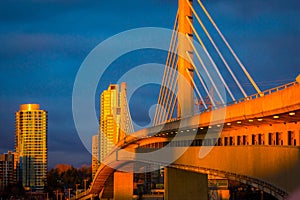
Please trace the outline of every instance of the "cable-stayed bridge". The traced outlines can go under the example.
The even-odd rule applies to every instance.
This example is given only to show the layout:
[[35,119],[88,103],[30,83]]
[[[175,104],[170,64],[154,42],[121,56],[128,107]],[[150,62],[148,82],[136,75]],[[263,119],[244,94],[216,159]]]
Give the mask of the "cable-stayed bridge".
[[[261,91],[200,0],[178,0],[179,6],[174,25],[174,32],[170,43],[170,47],[152,127],[138,131],[126,137],[120,141],[100,166],[89,189],[83,193],[76,196],[76,199],[88,199],[96,196],[102,199],[132,199],[133,172],[152,170],[165,166],[165,190],[164,199],[207,199],[207,176],[216,176],[248,184],[274,196],[279,199],[285,199],[300,187],[300,124],[300,76],[294,82],[265,91]],[[203,15],[214,29],[233,59],[236,67],[234,70],[204,23]],[[245,89],[240,82],[241,76],[251,84],[252,90]],[[188,179],[183,188],[177,183]],[[229,83],[235,84],[235,91],[230,88]],[[196,8],[201,9],[202,16]]]

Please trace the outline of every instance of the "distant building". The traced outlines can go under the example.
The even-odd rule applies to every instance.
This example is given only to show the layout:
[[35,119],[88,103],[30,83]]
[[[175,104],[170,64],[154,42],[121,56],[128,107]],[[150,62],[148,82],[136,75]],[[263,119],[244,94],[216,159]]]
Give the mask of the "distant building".
[[6,188],[9,184],[11,184],[15,183],[15,178],[14,161],[14,154],[10,151],[6,152],[8,153],[0,154],[0,189],[2,190]]
[[126,134],[133,132],[133,128],[131,119],[127,103],[126,94],[126,83],[122,83],[120,88],[118,84],[113,84],[109,85],[108,89],[104,91],[101,95],[100,110],[100,127],[99,131],[100,139],[100,161],[103,161],[106,155],[111,151],[115,144],[116,144],[126,136]]
[[100,139],[99,134],[92,136],[92,177],[94,177],[96,173],[98,168],[100,165]]
[[17,180],[21,182],[25,189],[33,191],[42,191],[47,183],[47,112],[43,110],[40,110],[40,106],[37,104],[24,104],[20,106],[20,110],[16,114],[16,124],[15,147],[16,151],[15,156],[17,168]]

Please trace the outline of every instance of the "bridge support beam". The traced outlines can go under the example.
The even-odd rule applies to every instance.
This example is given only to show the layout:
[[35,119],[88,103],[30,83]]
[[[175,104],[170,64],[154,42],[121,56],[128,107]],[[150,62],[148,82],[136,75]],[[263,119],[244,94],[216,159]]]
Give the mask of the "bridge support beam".
[[112,200],[113,198],[113,187],[114,179],[113,175],[111,175],[106,182],[104,187],[99,195],[99,198],[102,200]]
[[133,196],[133,173],[117,172],[115,172],[114,175],[114,200],[132,200]]
[[208,200],[208,178],[206,174],[202,174],[194,172],[172,168],[166,167],[165,170],[164,182],[165,186],[164,185],[165,189],[164,199],[167,200],[180,200],[184,199],[185,200]]

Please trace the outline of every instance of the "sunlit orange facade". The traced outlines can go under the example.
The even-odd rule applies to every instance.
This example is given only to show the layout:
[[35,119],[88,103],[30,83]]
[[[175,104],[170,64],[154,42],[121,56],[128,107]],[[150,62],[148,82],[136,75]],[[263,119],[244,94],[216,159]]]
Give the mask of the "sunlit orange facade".
[[94,177],[100,164],[100,158],[99,160],[100,152],[100,139],[98,134],[92,137],[92,177]]
[[32,191],[36,191],[43,190],[46,184],[47,178],[47,112],[43,110],[40,110],[40,106],[37,104],[24,104],[20,106],[20,110],[16,114],[16,128],[15,143],[17,170],[17,178],[22,184],[25,188]]
[[[194,97],[194,91],[192,82],[192,78],[194,73],[194,69],[192,65],[188,60],[188,56],[193,57],[193,49],[189,41],[193,41],[193,32],[191,27],[188,22],[187,18],[192,20],[192,11],[188,4],[186,0],[178,0],[178,32],[182,34],[178,38],[178,67],[177,65],[179,75],[177,79],[178,85],[178,106],[177,110],[179,118],[193,115],[193,111],[194,109],[193,105]],[[189,35],[189,39],[186,39],[185,35]],[[192,5],[192,0],[188,2]]]
[[108,154],[115,144],[119,141],[120,137],[120,117],[121,119],[120,112],[119,87],[117,84],[112,84],[101,94],[100,117],[100,160],[101,160]]

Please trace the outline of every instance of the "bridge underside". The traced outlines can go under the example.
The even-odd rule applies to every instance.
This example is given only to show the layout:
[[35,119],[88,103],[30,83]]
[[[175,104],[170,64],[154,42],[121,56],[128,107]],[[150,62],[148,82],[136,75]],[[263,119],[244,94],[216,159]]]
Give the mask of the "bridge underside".
[[[289,193],[290,194],[300,188],[300,147],[292,147],[284,146],[280,147],[272,146],[229,146],[225,147],[221,146],[216,146],[213,148],[207,146],[190,147],[173,163],[169,165],[171,167],[200,173],[222,177],[227,179],[236,180],[253,186],[261,190],[270,194],[279,199],[285,199]],[[112,169],[106,166],[102,166],[108,174],[102,172],[101,179],[106,181],[94,184],[94,189],[89,192],[98,195],[106,183],[112,172],[110,174],[107,169]],[[119,152],[118,157],[119,162],[124,166],[127,162],[132,168],[133,160],[129,161],[125,153],[123,154]],[[156,161],[147,160],[149,161],[144,160],[136,163],[141,169],[142,165],[147,166],[152,163],[156,165],[160,163]],[[180,153],[183,147],[169,147],[169,151],[173,152],[174,156],[178,153]],[[137,153],[140,154],[155,150],[153,149],[141,148],[143,149],[136,149]],[[203,158],[199,157],[201,151],[209,151],[209,154]],[[124,160],[122,155],[127,158]],[[112,154],[111,156],[117,156]]]
[[[283,199],[289,194],[300,188],[300,122],[300,84],[295,84],[294,86],[265,96],[224,107],[211,111],[206,112],[196,116],[141,130],[127,137],[117,145],[121,148],[117,151],[113,151],[107,159],[107,163],[111,166],[101,165],[87,194],[99,194],[109,177],[116,169],[120,169],[125,165],[140,159],[142,154],[138,156],[126,156],[126,152],[145,152],[154,151],[174,142],[174,146],[165,147],[175,156],[185,145],[186,136],[196,130],[193,140],[202,139],[200,143],[196,143],[192,141],[187,146],[192,145],[170,165],[174,167],[204,173],[214,173],[229,179],[237,180],[255,186],[268,193],[272,194],[279,199]],[[221,130],[219,135],[212,132],[206,132],[210,129]],[[147,163],[159,164],[159,160],[146,160]],[[181,136],[176,141],[172,141],[175,135]],[[211,143],[205,143],[206,139],[210,139]],[[244,136],[249,139],[244,141]]]
[[[199,157],[199,151],[209,151],[210,147],[191,147],[173,164],[177,165],[186,166],[186,168],[192,170],[192,169],[196,170],[200,167],[208,170],[207,173],[211,170],[212,174],[220,171],[219,175],[227,176],[230,179],[234,179],[247,182],[249,184],[258,187],[264,191],[273,195],[278,198],[282,198],[283,193],[290,194],[300,188],[300,148],[298,147],[293,148],[289,147],[278,147],[256,146],[242,146],[236,147],[214,147],[207,156],[201,159]],[[180,150],[178,147],[173,149],[175,152]],[[276,191],[271,191],[276,189],[274,188],[280,189]],[[274,186],[273,188],[269,186]]]

